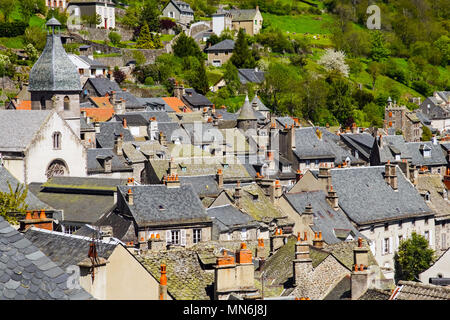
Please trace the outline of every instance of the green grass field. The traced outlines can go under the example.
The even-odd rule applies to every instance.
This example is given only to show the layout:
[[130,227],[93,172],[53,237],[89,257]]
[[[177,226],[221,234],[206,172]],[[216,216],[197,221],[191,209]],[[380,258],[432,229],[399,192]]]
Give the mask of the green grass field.
[[270,23],[271,26],[290,33],[297,33],[328,34],[329,32],[325,25],[332,22],[332,17],[326,14],[320,15],[307,15],[285,16],[279,16],[266,13],[262,13],[264,21]]
[[25,47],[25,42],[23,36],[19,36],[17,37],[10,37],[12,38],[4,37],[0,38],[0,44],[5,46],[8,48],[16,49],[20,49]]

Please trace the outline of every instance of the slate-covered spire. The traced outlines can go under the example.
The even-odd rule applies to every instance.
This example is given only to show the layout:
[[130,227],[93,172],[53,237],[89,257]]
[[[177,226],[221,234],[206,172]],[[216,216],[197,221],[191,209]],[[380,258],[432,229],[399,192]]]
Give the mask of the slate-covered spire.
[[28,91],[33,92],[43,91],[50,92],[65,92],[82,91],[79,75],[76,67],[69,58],[63,46],[62,46],[60,34],[55,32],[55,28],[61,26],[61,24],[56,18],[52,18],[46,23],[46,27],[51,28],[47,37],[46,45],[41,55],[31,70],[29,78],[29,86]]
[[239,116],[237,120],[257,120],[257,118],[254,113],[254,111],[249,101],[248,95],[246,95],[245,101],[243,106],[241,108]]

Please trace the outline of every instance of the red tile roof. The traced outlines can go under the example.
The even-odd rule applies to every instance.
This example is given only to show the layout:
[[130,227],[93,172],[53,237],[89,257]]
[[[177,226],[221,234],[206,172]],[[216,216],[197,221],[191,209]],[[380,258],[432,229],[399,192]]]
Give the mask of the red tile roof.
[[179,98],[175,97],[164,97],[162,98],[166,103],[166,104],[170,106],[176,113],[191,112],[193,111],[185,105]]
[[108,108],[80,108],[81,111],[85,111],[86,112],[86,116],[91,118],[95,122],[103,122],[107,121],[113,117],[114,113],[114,109]]

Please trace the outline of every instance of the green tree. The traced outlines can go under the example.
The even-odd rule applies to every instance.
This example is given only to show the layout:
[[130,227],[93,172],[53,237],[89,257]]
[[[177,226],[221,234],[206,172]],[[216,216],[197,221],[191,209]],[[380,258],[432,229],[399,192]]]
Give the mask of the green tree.
[[39,58],[39,54],[37,50],[36,50],[32,44],[28,44],[25,49],[26,54],[27,53],[29,60],[30,60],[34,63]]
[[111,31],[108,36],[109,39],[113,45],[117,45],[120,44],[121,40],[121,35],[119,33],[112,31]]
[[96,26],[102,23],[102,19],[100,15],[98,14],[95,14],[91,15],[82,15],[81,18],[82,22],[84,25],[88,25],[91,27]]
[[139,21],[140,25],[148,24],[149,30],[154,32],[158,32],[160,27],[159,17],[161,14],[160,10],[158,8],[158,3],[154,0],[146,0],[142,9],[141,13],[139,17]]
[[352,96],[352,89],[350,85],[350,82],[343,77],[339,73],[335,73],[330,75],[327,80],[330,90],[328,91],[327,104],[329,111],[334,115],[341,125],[349,125],[349,122],[352,122],[351,118],[354,107],[354,104]]
[[252,51],[249,47],[247,40],[245,36],[244,29],[241,28],[238,33],[237,40],[236,40],[232,56],[231,55],[230,61],[238,68],[255,68],[256,62],[253,56]]
[[369,63],[367,70],[367,72],[371,75],[372,79],[372,90],[374,90],[376,81],[381,72],[381,67],[380,63],[373,61]]
[[226,84],[226,87],[230,95],[234,96],[237,92],[238,91],[240,86],[240,82],[238,74],[238,70],[232,63],[228,61],[224,66],[225,70],[223,77],[224,80]]
[[434,260],[434,250],[431,249],[427,240],[424,236],[420,235],[412,231],[411,238],[404,240],[400,243],[398,251],[394,254],[395,272],[395,281],[398,282],[399,280],[416,281],[418,280],[418,275],[422,272],[430,267]]
[[148,24],[146,22],[141,29],[138,40],[136,46],[137,48],[144,49],[154,49],[155,47],[149,28]]
[[36,0],[22,0],[18,3],[20,3],[20,11],[22,15],[25,22],[28,22],[30,19],[39,9],[38,1]]
[[5,22],[8,22],[9,20],[10,15],[11,15],[15,8],[16,1],[14,0],[0,0],[0,11],[3,12]]
[[25,202],[28,190],[23,184],[18,184],[14,190],[8,181],[9,192],[0,192],[0,216],[1,216],[11,223],[17,223],[17,218],[13,215],[11,213],[25,214],[28,206]]
[[44,49],[46,42],[46,35],[47,37],[45,30],[37,26],[29,26],[25,31],[24,37],[26,42],[33,45],[38,51],[42,51]]
[[190,79],[189,83],[196,91],[204,95],[209,91],[208,79],[207,78],[205,65],[204,60],[200,61],[199,62],[199,67],[194,70],[192,74],[194,76]]
[[181,58],[189,56],[193,56],[199,59],[203,59],[203,54],[198,45],[192,37],[188,37],[184,32],[182,32],[177,39],[172,47],[174,55]]
[[133,58],[136,62],[137,67],[138,66],[143,65],[146,61],[145,55],[140,51],[138,50],[134,50],[133,53]]
[[422,141],[430,141],[432,137],[432,133],[430,129],[426,126],[423,126],[422,129]]
[[381,32],[377,30],[372,33],[371,42],[371,46],[370,57],[375,61],[382,61],[386,60],[389,56],[390,55],[390,51],[387,47],[382,33]]

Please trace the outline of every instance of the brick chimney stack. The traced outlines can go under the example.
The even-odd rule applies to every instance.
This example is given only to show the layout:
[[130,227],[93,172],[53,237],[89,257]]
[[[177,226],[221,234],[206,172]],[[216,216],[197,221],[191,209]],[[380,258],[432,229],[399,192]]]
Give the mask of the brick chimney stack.
[[240,181],[237,181],[236,188],[235,186],[234,199],[235,203],[238,208],[242,207],[241,206],[242,189],[240,183]]
[[236,274],[237,286],[239,289],[254,288],[254,266],[252,260],[252,252],[247,248],[246,243],[241,243],[240,249],[236,251]]
[[223,189],[223,173],[222,169],[219,168],[217,171],[216,176],[217,181],[218,185],[218,187],[220,190]]
[[398,182],[396,170],[396,165],[390,163],[390,160],[388,160],[388,161],[385,165],[385,181],[395,190],[399,189],[398,188]]
[[320,164],[319,167],[319,173],[318,178],[319,182],[321,185],[323,190],[329,190],[329,189],[332,184],[331,175],[331,171],[330,173],[331,168],[328,167],[327,164]]
[[334,191],[333,187],[331,184],[327,194],[326,198],[330,204],[331,206],[334,210],[338,210],[339,208],[338,199],[338,195],[337,197],[336,191]]
[[260,270],[264,264],[266,257],[264,241],[264,239],[260,238],[258,240],[258,245],[256,249],[256,258],[260,259],[259,268]]
[[307,240],[307,232],[304,232],[304,237],[302,240],[299,232],[298,234],[297,241],[295,245],[295,258],[293,261],[294,286],[298,286],[302,282],[308,281],[308,275],[313,271],[312,262],[309,252],[309,246]]
[[304,225],[309,226],[313,225],[313,220],[314,216],[311,204],[308,204],[305,208],[301,215],[302,221]]
[[270,193],[270,198],[273,204],[277,206],[279,205],[279,199],[281,198],[282,194],[282,188],[279,180],[275,180],[271,186],[269,191]]
[[117,136],[116,136],[114,144],[114,152],[118,155],[120,156],[123,155],[123,133],[121,133]]
[[25,219],[19,220],[20,225],[19,230],[20,231],[25,231],[30,228],[33,227],[53,231],[53,219],[47,217],[44,209],[43,209],[39,211],[41,212],[35,211],[34,210],[33,215],[30,210],[26,211]]
[[132,188],[129,188],[127,194],[127,201],[128,205],[134,205],[134,198],[133,193],[131,189]]
[[303,176],[302,171],[298,169],[296,173],[296,182],[298,182]]
[[368,288],[369,284],[368,266],[368,248],[364,247],[363,246],[362,238],[358,238],[358,246],[354,248],[354,261],[353,270],[351,276],[351,296],[352,300],[356,300],[364,294]]
[[282,229],[280,228],[276,228],[273,234],[270,235],[270,255],[272,255],[280,248],[284,245],[284,242],[286,237],[283,233]]
[[159,299],[162,300],[167,300],[167,281],[166,270],[166,266],[165,264],[161,264],[160,269],[161,275],[159,285]]
[[236,289],[236,266],[234,257],[228,255],[225,249],[222,257],[217,258],[216,263],[215,270],[214,293],[214,299],[217,300],[224,299],[226,294],[231,292]]
[[176,175],[178,173],[177,170],[177,164],[175,162],[173,157],[171,157],[169,161],[169,167],[168,174],[171,175]]
[[322,232],[320,231],[314,233],[313,246],[320,249],[323,248],[324,244],[324,240],[322,238]]

